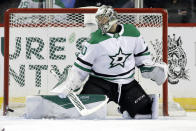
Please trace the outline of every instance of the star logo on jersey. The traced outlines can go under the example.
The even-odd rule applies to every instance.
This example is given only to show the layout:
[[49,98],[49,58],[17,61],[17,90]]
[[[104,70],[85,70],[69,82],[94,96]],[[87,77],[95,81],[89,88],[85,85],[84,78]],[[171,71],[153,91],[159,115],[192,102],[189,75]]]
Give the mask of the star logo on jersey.
[[119,50],[117,54],[113,56],[109,56],[112,60],[110,64],[110,68],[112,68],[119,65],[120,66],[124,68],[125,63],[127,59],[132,53],[128,54],[123,53],[121,48],[119,48]]

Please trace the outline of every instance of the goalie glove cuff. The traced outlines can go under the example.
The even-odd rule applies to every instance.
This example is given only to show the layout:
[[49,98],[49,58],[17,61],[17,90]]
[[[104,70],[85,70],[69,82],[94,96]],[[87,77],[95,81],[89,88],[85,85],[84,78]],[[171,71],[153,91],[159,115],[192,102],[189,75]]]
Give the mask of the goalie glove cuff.
[[52,90],[50,92],[57,95],[61,98],[66,98],[66,97],[70,92],[70,91],[79,89],[82,85],[82,80],[81,82],[80,77],[78,73],[74,71],[71,70],[68,74],[67,79],[62,83]]
[[168,66],[165,64],[156,64],[154,69],[154,73],[155,71],[153,78],[152,76],[152,80],[153,80],[158,84],[156,85],[160,85],[164,83],[167,78],[168,74]]
[[156,82],[158,86],[159,85],[160,85],[164,83],[167,78],[168,74],[168,68],[167,64],[163,63],[164,64],[159,64],[157,63],[153,65],[146,65],[140,68],[142,76],[145,78],[148,78]]

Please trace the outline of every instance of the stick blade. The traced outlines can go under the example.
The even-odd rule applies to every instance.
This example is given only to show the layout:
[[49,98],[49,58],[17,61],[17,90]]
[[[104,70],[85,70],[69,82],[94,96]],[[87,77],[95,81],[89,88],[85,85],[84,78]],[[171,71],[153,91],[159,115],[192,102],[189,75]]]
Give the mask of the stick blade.
[[80,112],[80,113],[82,116],[86,116],[91,114],[97,111],[102,108],[106,103],[107,105],[107,103],[109,99],[110,98],[106,98],[104,101],[97,106],[93,108],[89,109],[85,109]]
[[109,98],[108,99],[106,95],[105,97],[106,97],[104,101],[102,103],[95,107],[91,109],[87,109],[86,107],[76,95],[74,92],[70,92],[68,95],[69,100],[72,102],[78,111],[82,116],[86,116],[91,114],[97,111],[102,107],[108,102]]

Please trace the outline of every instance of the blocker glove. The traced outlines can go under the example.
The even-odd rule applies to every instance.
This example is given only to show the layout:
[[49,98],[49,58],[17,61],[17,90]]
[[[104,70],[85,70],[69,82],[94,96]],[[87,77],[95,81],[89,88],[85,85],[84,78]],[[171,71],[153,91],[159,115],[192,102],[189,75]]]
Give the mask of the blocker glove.
[[168,76],[168,68],[167,64],[163,63],[162,64],[156,63],[153,65],[145,65],[141,67],[140,68],[140,72],[141,70],[142,77],[151,79],[151,80],[155,81],[157,85],[160,85],[164,83]]

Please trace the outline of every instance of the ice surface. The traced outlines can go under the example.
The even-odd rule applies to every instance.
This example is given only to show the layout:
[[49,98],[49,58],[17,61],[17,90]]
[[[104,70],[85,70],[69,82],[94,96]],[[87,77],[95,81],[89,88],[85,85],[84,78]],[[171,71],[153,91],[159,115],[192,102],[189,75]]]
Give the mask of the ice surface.
[[118,130],[125,131],[196,131],[196,113],[191,112],[193,113],[187,113],[187,117],[166,117],[160,116],[159,119],[153,120],[125,120],[121,118],[117,117],[111,117],[106,120],[84,120],[68,119],[64,120],[46,119],[25,119],[21,117],[10,117],[0,116],[0,131],[12,131],[82,131],[115,131],[120,131]]

